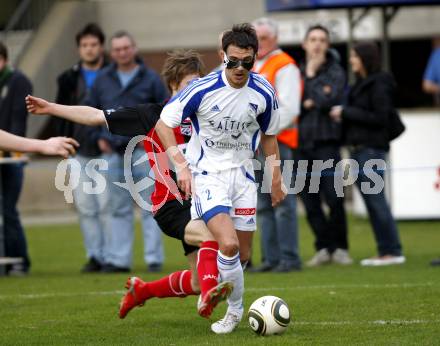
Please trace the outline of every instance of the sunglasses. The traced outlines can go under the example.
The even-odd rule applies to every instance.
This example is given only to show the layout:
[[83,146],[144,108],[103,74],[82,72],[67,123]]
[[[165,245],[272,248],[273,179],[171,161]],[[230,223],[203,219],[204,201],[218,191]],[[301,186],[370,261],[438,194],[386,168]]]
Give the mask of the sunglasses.
[[225,56],[224,63],[227,69],[231,69],[240,67],[241,66],[248,71],[251,70],[254,64],[255,60],[255,56],[249,57],[247,57],[243,59],[238,59],[234,57],[230,57],[230,59],[225,53]]

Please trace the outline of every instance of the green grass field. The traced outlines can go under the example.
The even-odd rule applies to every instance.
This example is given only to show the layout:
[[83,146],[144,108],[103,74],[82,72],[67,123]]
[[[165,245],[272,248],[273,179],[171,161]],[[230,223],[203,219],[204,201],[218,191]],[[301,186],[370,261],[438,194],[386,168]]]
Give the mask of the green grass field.
[[[429,260],[440,255],[440,222],[400,222],[401,234],[408,262],[404,265],[384,268],[362,268],[358,264],[348,267],[329,266],[285,274],[246,274],[245,304],[247,309],[254,299],[267,294],[281,296],[290,307],[293,321],[284,335],[264,338],[254,335],[245,319],[235,333],[225,336],[211,334],[209,321],[198,317],[196,310],[196,297],[150,300],[143,308],[135,309],[124,321],[117,318],[118,304],[127,275],[104,274],[84,275],[78,272],[84,261],[81,234],[77,225],[65,226],[31,227],[26,230],[33,263],[32,274],[24,278],[0,278],[0,345],[65,345],[251,345],[269,344],[278,345],[339,345],[346,344],[369,345],[435,345],[440,343],[440,268],[428,267]],[[369,225],[365,220],[350,218],[351,253],[356,260],[375,254],[375,247]],[[187,267],[178,242],[166,237],[166,262],[164,273]],[[134,274],[148,280],[158,279],[162,274],[147,274],[142,259],[142,240],[137,229]],[[313,254],[311,231],[301,218],[301,254],[305,260]],[[226,309],[224,304],[215,311],[213,318],[220,318]],[[258,251],[254,251],[255,259],[259,261]]]

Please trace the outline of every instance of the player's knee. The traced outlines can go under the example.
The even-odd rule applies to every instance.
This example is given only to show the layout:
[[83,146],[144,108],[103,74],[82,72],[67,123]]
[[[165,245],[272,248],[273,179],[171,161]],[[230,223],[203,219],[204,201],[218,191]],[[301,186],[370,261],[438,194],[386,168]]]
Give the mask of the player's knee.
[[225,256],[232,257],[236,255],[239,251],[239,246],[238,241],[233,240],[229,240],[220,245],[220,250]]

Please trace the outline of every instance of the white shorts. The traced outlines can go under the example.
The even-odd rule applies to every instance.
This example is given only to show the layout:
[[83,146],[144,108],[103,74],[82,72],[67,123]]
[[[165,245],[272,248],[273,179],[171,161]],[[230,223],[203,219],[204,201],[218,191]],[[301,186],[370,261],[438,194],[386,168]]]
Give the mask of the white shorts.
[[241,167],[227,170],[216,173],[209,173],[205,172],[195,173],[193,182],[195,187],[195,194],[192,199],[191,214],[192,219],[202,219],[207,223],[211,218],[220,213],[229,213],[236,230],[245,231],[256,231],[256,218],[257,188],[254,177],[253,170]]

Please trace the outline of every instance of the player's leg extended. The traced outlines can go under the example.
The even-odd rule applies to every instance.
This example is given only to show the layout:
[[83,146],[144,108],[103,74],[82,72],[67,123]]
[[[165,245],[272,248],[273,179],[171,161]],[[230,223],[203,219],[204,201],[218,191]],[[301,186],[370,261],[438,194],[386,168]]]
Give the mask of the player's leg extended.
[[224,318],[219,321],[212,324],[211,329],[216,333],[223,334],[232,332],[241,320],[243,313],[242,297],[244,290],[244,281],[243,270],[240,262],[239,243],[237,235],[232,221],[228,213],[220,213],[209,220],[208,227],[216,238],[219,244],[218,260],[218,266],[220,275],[223,281],[229,281],[233,283],[234,288],[228,300],[228,310]]
[[[235,237],[239,242],[239,251],[242,263],[244,263],[249,259],[253,233],[256,227],[255,217],[256,207],[256,187],[250,173],[246,174],[242,169],[236,169],[229,184],[233,187],[232,207],[229,211],[229,220],[232,224],[233,232]],[[228,300],[229,307],[226,314],[223,319],[211,325],[211,329],[216,333],[231,333],[239,323],[243,314],[243,304],[244,282],[242,266],[239,263],[240,274],[233,292]],[[219,257],[219,270],[220,268],[220,255]]]
[[131,277],[128,279],[126,284],[127,292],[122,299],[120,305],[119,314],[120,318],[124,318],[130,310],[137,306],[143,306],[146,300],[155,297],[159,298],[178,297],[182,298],[191,295],[196,295],[200,292],[193,290],[192,272],[188,270],[171,273],[171,274],[158,280],[150,282],[145,282],[137,277]]
[[185,228],[185,235],[184,239],[187,244],[200,247],[197,256],[194,261],[190,260],[190,267],[193,273],[192,280],[197,282],[200,286],[201,296],[198,305],[198,313],[203,317],[208,318],[218,303],[224,300],[231,294],[233,285],[229,282],[224,281],[218,284],[218,275],[217,258],[218,244],[204,222],[200,220],[191,220]]

